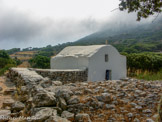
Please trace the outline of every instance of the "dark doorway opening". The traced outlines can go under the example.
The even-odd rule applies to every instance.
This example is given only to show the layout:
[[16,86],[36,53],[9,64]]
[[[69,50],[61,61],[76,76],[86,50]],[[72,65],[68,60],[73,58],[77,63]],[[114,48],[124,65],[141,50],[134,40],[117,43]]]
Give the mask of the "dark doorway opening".
[[106,70],[106,75],[105,80],[111,80],[111,70]]

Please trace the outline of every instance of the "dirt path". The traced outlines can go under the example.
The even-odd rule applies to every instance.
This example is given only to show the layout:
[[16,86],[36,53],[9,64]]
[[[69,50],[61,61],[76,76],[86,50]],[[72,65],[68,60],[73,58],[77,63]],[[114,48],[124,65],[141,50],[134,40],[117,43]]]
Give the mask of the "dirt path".
[[12,97],[11,95],[4,95],[4,92],[7,90],[14,88],[14,86],[11,82],[7,81],[6,83],[6,79],[7,80],[5,76],[0,76],[0,88],[1,86],[3,90],[1,91],[0,92],[0,110],[2,106],[4,101],[7,99],[13,98]]
[[30,67],[30,63],[29,65],[28,61],[24,61],[23,63],[16,67],[22,68],[26,68]]

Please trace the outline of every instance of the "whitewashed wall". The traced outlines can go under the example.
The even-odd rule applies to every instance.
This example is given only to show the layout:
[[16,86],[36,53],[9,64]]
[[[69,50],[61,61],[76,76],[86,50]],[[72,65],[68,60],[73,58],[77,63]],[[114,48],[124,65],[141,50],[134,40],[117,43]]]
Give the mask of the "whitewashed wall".
[[[103,47],[95,54],[90,58],[90,60],[88,68],[88,81],[98,81],[105,80],[106,69],[107,70],[111,70],[112,76],[112,80],[117,80],[123,78],[127,77],[126,76],[126,57],[119,54],[119,53],[114,47],[110,46],[106,46],[104,47]],[[109,59],[108,62],[105,62],[105,54],[108,54]]]
[[51,64],[50,62],[51,66],[51,69],[84,69],[88,67],[88,58],[86,57],[78,57],[80,58],[76,57],[69,56],[65,57],[55,57],[51,59]]

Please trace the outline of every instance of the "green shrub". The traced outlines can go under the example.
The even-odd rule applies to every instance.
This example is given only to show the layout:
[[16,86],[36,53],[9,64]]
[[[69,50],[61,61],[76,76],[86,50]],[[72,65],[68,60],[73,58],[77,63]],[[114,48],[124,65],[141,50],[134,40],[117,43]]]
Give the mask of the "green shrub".
[[0,69],[0,76],[4,74],[9,68],[17,66],[14,64],[7,64],[6,66]]
[[33,58],[29,60],[30,65],[34,68],[41,68],[45,69],[50,68],[50,58],[45,56],[38,55]]
[[7,69],[8,70],[11,66],[12,67],[16,66],[16,61],[15,60],[10,58],[9,56],[5,51],[1,50],[0,51],[0,75],[3,75]]
[[9,55],[3,50],[0,50],[0,58],[2,58],[9,59]]
[[127,68],[131,70],[131,72],[132,72],[136,70],[141,70],[145,71],[146,70],[152,72],[154,71],[155,72],[159,71],[162,67],[162,54],[158,53],[131,53],[133,54],[121,53],[125,55],[126,55],[127,59]]

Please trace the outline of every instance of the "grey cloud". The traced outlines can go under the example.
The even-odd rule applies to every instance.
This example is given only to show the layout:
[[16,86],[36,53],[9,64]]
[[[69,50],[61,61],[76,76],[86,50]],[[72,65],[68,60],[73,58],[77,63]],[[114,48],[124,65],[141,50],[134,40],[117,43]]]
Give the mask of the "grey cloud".
[[[80,38],[97,31],[99,30],[110,29],[118,29],[120,28],[139,25],[139,22],[136,22],[136,16],[133,12],[133,14],[128,14],[124,12],[118,12],[120,11],[114,12],[113,11],[112,16],[104,20],[99,20],[95,19],[92,17],[88,17],[84,19],[80,20],[72,19],[73,18],[59,19],[49,18],[39,19],[32,16],[31,14],[27,13],[23,13],[15,9],[9,10],[5,9],[1,4],[0,9],[0,48],[7,48],[20,47],[22,48],[30,46],[35,47],[45,46],[49,44],[53,45],[69,41],[74,41]],[[144,22],[140,22],[140,23],[144,23],[145,21]]]
[[[68,41],[74,41],[85,35],[89,34],[95,31],[96,27],[96,20],[92,18],[90,18],[83,20],[67,19],[57,20],[49,18],[39,19],[35,18],[29,14],[27,13],[22,13],[19,11],[12,9],[14,10],[6,10],[5,8],[1,8],[0,15],[0,48],[24,47],[29,46],[45,46],[48,44],[53,44],[51,45]],[[14,44],[12,45],[9,44]]]
[[96,24],[96,20],[94,19],[77,20],[74,19],[63,19],[65,20],[61,20],[54,22],[56,21],[51,21],[46,28],[46,30],[44,32],[44,37],[46,34],[46,38],[51,38],[52,36],[52,39],[60,41],[62,40],[66,41],[70,41],[74,40],[73,41],[85,35],[95,32],[97,29]]
[[21,13],[14,10],[10,10],[8,11],[4,9],[1,9],[0,14],[0,41],[19,41],[17,42],[22,41],[26,40],[26,41],[36,37],[36,35],[38,35],[40,34],[43,27],[43,25],[36,21],[32,19],[33,18],[29,16],[31,15]]

